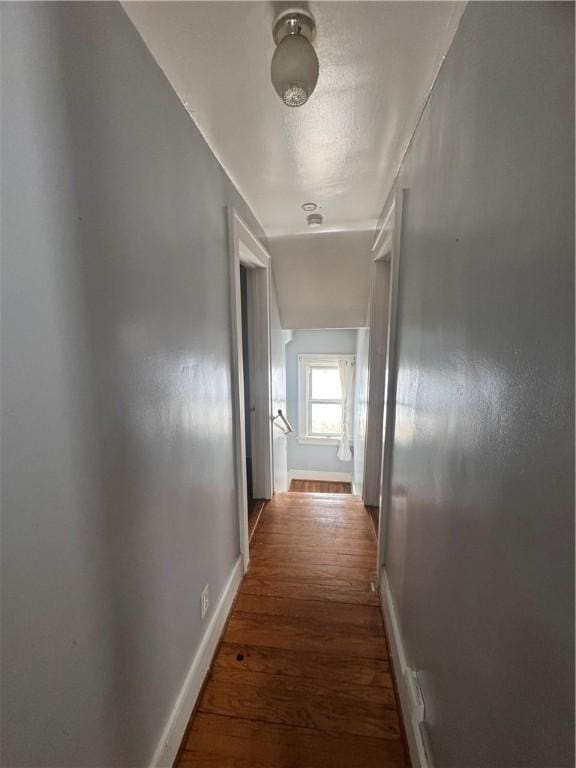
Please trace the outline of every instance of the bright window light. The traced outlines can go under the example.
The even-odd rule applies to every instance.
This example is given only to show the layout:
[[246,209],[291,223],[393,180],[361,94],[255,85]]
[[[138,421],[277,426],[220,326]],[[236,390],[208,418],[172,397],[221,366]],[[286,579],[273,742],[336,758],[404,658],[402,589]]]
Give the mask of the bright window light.
[[334,403],[318,403],[312,401],[310,405],[310,415],[311,427],[309,435],[329,435],[340,436],[342,432],[342,405]]
[[339,372],[337,367],[311,367],[311,395],[312,399],[334,399],[341,400],[341,385]]
[[339,359],[354,359],[354,355],[344,355],[334,354],[318,355],[300,354],[299,359],[299,442],[331,444],[339,443],[343,430],[342,417],[343,412],[342,391],[339,368]]

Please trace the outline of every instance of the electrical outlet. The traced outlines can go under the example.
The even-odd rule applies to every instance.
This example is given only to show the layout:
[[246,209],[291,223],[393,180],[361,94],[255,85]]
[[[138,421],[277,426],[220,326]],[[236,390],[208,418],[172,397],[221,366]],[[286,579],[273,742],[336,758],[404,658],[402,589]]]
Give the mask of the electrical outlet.
[[201,596],[201,618],[204,619],[209,607],[209,585],[207,584],[202,591]]

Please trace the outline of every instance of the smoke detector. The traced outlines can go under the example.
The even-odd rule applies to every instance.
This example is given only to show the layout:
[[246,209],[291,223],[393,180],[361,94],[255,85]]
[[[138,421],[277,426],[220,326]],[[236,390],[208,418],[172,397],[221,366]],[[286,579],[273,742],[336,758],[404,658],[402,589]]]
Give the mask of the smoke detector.
[[323,216],[318,213],[310,213],[306,218],[309,228],[317,228],[321,226],[323,222]]

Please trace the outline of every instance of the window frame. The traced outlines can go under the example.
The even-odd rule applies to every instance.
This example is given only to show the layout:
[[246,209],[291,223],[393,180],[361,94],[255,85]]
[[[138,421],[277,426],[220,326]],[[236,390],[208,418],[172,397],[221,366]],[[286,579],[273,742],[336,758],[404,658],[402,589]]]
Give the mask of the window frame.
[[346,360],[355,363],[355,354],[340,354],[336,353],[314,354],[307,353],[298,355],[298,415],[299,431],[297,441],[301,444],[330,445],[339,445],[343,433],[336,435],[328,435],[312,434],[310,430],[311,426],[311,409],[312,403],[342,404],[342,399],[311,399],[311,368],[338,368],[338,360]]

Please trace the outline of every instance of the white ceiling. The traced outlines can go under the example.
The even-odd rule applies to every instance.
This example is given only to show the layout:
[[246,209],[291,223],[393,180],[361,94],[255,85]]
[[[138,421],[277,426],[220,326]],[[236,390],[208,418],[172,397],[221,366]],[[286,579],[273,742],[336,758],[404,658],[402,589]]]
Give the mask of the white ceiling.
[[266,231],[271,236],[307,232],[302,202],[318,202],[325,219],[325,230],[370,229],[376,223],[434,78],[455,32],[464,4],[452,2],[324,2],[301,3],[313,12],[317,25],[316,50],[321,64],[318,86],[307,104],[297,109],[286,108],[273,90],[269,74],[274,45],[271,34],[272,22],[279,9],[295,4],[264,2],[126,2],[123,6],[196,123]]

